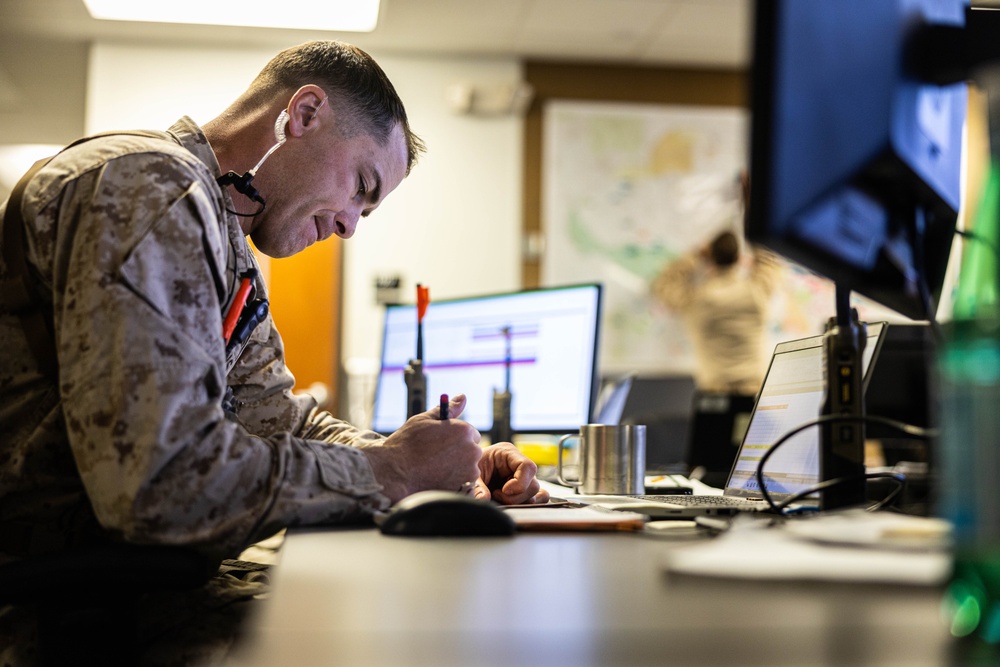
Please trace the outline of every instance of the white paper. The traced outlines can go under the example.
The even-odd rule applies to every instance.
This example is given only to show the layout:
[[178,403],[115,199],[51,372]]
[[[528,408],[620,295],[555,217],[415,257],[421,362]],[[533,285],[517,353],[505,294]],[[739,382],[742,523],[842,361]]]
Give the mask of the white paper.
[[[665,558],[665,567],[669,572],[712,577],[773,580],[842,581],[920,585],[938,585],[945,582],[950,572],[951,553],[944,548],[900,549],[893,546],[871,546],[841,546],[795,536],[795,529],[789,530],[783,527],[770,527],[756,522],[750,525],[738,525],[709,542],[670,551]],[[833,516],[830,522],[834,529],[831,533],[842,532],[844,517]],[[823,518],[808,519],[813,534],[819,534]],[[858,533],[873,533],[864,527],[865,517],[855,517]],[[884,522],[882,516],[874,515],[870,522]]]

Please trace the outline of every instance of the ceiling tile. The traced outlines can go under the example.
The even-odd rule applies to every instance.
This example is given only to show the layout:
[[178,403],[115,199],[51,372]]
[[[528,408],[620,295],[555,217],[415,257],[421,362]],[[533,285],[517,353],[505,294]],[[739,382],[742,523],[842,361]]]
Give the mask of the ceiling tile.
[[150,42],[165,45],[204,44],[220,48],[293,44],[310,39],[333,38],[353,42],[366,49],[383,53],[554,58],[614,62],[644,62],[650,64],[686,63],[711,59],[732,61],[746,50],[741,38],[750,0],[382,0],[379,26],[370,34],[235,28],[207,28],[199,26],[97,21],[89,17],[81,0],[0,0],[0,33],[85,41],[101,40]]
[[673,0],[675,10],[649,43],[642,57],[651,61],[671,61],[710,65],[741,66],[749,62],[751,39],[751,0]]

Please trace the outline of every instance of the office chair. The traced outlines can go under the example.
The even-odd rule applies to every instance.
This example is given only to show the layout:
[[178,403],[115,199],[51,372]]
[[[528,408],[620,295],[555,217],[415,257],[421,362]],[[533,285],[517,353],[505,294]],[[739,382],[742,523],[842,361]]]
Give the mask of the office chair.
[[689,429],[692,396],[696,392],[693,377],[686,375],[663,375],[659,376],[639,376],[634,378],[622,409],[621,423],[647,425],[646,464],[648,474],[658,474],[674,472],[685,472],[686,442],[683,436]]
[[692,475],[710,486],[724,487],[747,428],[755,400],[755,396],[697,391],[692,399],[692,415],[688,437],[687,462]]
[[217,572],[219,563],[191,550],[176,547],[105,544],[26,558],[0,566],[0,607],[8,604],[35,608],[40,664],[46,666],[78,664],[134,665],[137,657],[138,603],[143,594],[159,591],[194,589],[202,585]]

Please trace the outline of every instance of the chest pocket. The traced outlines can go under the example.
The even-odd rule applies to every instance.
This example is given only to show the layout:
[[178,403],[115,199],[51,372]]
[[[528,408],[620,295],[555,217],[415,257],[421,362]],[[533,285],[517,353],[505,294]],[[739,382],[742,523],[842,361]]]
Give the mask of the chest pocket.
[[[261,341],[261,335],[253,335],[261,323],[265,321],[269,312],[269,302],[265,299],[256,299],[247,302],[238,318],[234,328],[226,341],[226,366],[227,374],[233,369],[251,339]],[[266,332],[262,331],[264,337],[266,341]]]

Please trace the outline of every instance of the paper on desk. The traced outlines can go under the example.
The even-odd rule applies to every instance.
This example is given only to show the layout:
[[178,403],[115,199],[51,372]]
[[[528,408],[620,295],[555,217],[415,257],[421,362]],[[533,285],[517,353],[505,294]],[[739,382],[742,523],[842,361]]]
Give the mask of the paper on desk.
[[887,512],[867,512],[858,508],[844,511],[831,512],[815,517],[786,523],[783,529],[798,537],[832,545],[851,546],[869,546],[893,549],[921,550],[950,548],[952,541],[952,525],[944,519],[911,516]]
[[[845,581],[867,583],[889,583],[915,585],[937,585],[945,582],[950,572],[950,554],[946,549],[905,550],[876,546],[842,546],[803,538],[782,527],[768,527],[761,522],[751,525],[738,525],[710,542],[672,551],[666,555],[665,567],[669,572],[712,577],[771,580]],[[818,533],[821,525],[813,523],[812,532]],[[863,517],[859,522],[859,532],[864,532]],[[839,529],[844,517],[836,517]],[[823,519],[809,519],[817,523]]]
[[674,486],[691,487],[693,495],[723,495],[723,489],[710,486],[696,479],[690,479],[685,476],[673,474],[675,475],[666,475],[646,476],[645,481],[646,494],[669,493],[670,486]]
[[537,531],[596,531],[641,530],[645,524],[645,516],[637,513],[615,511],[592,507],[524,507],[510,506],[504,510],[516,523],[518,530]]
[[[693,480],[681,475],[658,475],[645,477],[645,489],[647,494],[668,493],[671,485],[675,486],[690,487],[695,495],[722,495],[724,490],[709,486],[698,480]],[[539,480],[540,486],[548,492],[551,496],[565,498],[572,500],[579,496],[577,488],[565,486],[546,480]],[[625,496],[583,496],[589,499],[596,498],[601,498],[609,500],[636,501]]]

